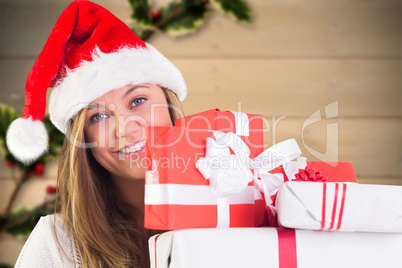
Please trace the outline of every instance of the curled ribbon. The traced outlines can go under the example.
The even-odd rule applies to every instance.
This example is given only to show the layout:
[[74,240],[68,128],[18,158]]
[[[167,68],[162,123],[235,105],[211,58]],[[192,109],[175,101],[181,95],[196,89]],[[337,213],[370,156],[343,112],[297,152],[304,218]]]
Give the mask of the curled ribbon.
[[[266,150],[256,157],[250,167],[254,169],[254,180],[256,189],[260,192],[264,193],[266,204],[271,209],[274,214],[276,213],[276,207],[273,206],[273,202],[270,197],[276,194],[280,187],[284,182],[283,174],[279,173],[274,174],[268,173],[272,170],[282,165],[285,173],[289,180],[293,179],[298,171],[306,166],[306,158],[300,157],[301,151],[294,138],[279,143]],[[295,159],[297,161],[291,161]]]
[[[222,227],[219,222],[220,218],[224,220],[223,226],[228,226],[229,210],[229,204],[227,200],[227,196],[243,191],[253,179],[257,190],[257,197],[262,191],[265,195],[266,204],[275,213],[276,209],[272,204],[271,196],[275,194],[284,182],[283,175],[279,173],[275,174],[268,173],[273,169],[282,165],[288,178],[293,178],[300,168],[306,167],[306,158],[300,157],[301,152],[299,147],[294,139],[287,140],[283,142],[279,143],[263,152],[252,160],[250,157],[250,150],[245,142],[237,135],[231,132],[225,133],[218,131],[212,131],[216,139],[208,138],[206,142],[207,146],[205,157],[201,158],[197,161],[196,166],[205,179],[210,180],[210,190],[214,196],[218,197],[218,227]],[[230,154],[232,150],[235,154]],[[292,161],[295,157],[297,161]],[[254,174],[250,171],[254,169]]]

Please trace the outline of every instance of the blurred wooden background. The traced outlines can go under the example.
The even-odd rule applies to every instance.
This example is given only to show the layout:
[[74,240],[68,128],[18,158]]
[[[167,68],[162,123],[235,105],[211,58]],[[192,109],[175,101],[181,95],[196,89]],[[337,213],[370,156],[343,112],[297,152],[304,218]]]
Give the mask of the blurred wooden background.
[[[305,156],[310,160],[352,162],[360,183],[368,183],[402,185],[402,1],[398,0],[345,0],[333,1],[311,0],[247,0],[254,14],[251,25],[240,24],[214,10],[206,23],[198,33],[175,39],[159,34],[154,35],[149,41],[181,70],[189,88],[189,94],[184,104],[187,115],[213,108],[261,114],[266,118],[266,141],[267,147],[289,138],[296,138]],[[16,108],[21,112],[23,105],[13,95],[23,96],[26,77],[61,12],[72,1],[64,0],[0,0],[0,101]],[[14,208],[32,206],[43,201],[46,185],[55,185],[57,162],[47,165],[44,176],[31,179],[20,192]],[[0,238],[0,262],[14,263],[24,242],[4,233]],[[0,160],[0,210],[2,212],[14,186],[9,169]],[[128,23],[131,12],[126,0],[94,0]],[[310,125],[306,120],[319,110],[323,119]],[[152,1],[156,6],[168,1]]]

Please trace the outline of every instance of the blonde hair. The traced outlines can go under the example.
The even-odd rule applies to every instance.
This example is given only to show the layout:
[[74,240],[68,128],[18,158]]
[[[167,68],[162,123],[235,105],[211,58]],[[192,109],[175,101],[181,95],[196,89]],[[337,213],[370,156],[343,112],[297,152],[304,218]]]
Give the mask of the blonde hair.
[[184,110],[182,104],[175,93],[172,91],[168,89],[164,88],[162,88],[163,90],[169,106],[169,111],[173,126],[176,120],[185,116],[184,114]]
[[[74,240],[79,259],[79,266],[84,267],[149,267],[148,246],[147,240],[155,231],[147,230],[143,227],[143,223],[138,221],[138,216],[125,213],[124,205],[118,202],[113,193],[113,187],[109,172],[100,165],[93,157],[90,149],[81,147],[79,143],[85,143],[84,128],[86,109],[82,109],[74,119],[64,141],[58,169],[58,184],[60,189],[62,214],[65,222],[69,228]],[[163,88],[169,107],[169,112],[173,122],[184,115],[181,103],[174,92]]]

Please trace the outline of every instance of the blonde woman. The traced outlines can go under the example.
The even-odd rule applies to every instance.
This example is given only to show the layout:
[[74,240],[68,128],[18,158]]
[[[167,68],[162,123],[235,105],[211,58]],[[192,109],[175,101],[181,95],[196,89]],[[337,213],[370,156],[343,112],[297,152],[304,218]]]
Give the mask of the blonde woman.
[[143,228],[144,186],[145,171],[144,160],[145,129],[150,126],[169,126],[183,114],[180,100],[185,98],[187,90],[182,74],[163,56],[156,49],[140,40],[126,25],[102,7],[85,0],[72,2],[61,15],[28,77],[26,88],[26,101],[23,117],[13,122],[8,131],[7,144],[13,154],[22,161],[29,163],[39,157],[47,148],[47,134],[41,121],[45,112],[47,87],[54,87],[49,104],[50,119],[66,136],[59,161],[58,180],[61,198],[61,213],[41,218],[21,252],[15,267],[149,267],[147,241],[152,232]]

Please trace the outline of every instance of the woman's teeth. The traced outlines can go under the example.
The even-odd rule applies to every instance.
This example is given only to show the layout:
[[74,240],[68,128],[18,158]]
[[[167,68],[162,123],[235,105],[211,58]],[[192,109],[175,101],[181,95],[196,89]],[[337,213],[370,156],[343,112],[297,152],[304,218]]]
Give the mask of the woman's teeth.
[[142,141],[138,143],[133,146],[127,147],[125,147],[120,150],[119,149],[119,153],[125,153],[123,154],[133,153],[141,149],[145,146],[145,141]]

